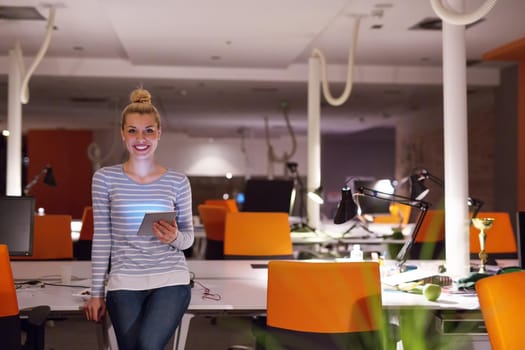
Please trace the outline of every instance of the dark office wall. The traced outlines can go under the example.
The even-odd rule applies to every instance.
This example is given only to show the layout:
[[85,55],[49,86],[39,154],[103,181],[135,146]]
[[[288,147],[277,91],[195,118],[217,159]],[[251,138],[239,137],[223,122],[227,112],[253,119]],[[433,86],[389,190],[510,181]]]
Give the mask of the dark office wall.
[[515,222],[514,214],[517,210],[517,158],[518,143],[517,141],[518,97],[518,69],[517,65],[513,65],[502,70],[501,75],[501,83],[496,92],[496,122],[495,135],[496,139],[495,146],[497,156],[495,160],[495,169],[494,188],[496,188],[494,202],[496,208],[501,211],[505,211],[511,213],[511,219]]
[[340,196],[340,192],[345,183],[346,177],[355,176],[381,178],[394,178],[395,172],[395,151],[396,145],[394,128],[377,128],[364,131],[341,135],[326,134],[322,135],[321,160],[321,172],[322,184],[325,197],[325,203],[321,208],[321,213],[329,219],[333,218]]
[[[494,182],[496,171],[495,160],[500,157],[495,146],[497,142],[496,130],[499,126],[496,117],[496,111],[495,102],[497,89],[474,88],[469,88],[467,105],[468,129],[468,156],[469,194],[473,197],[484,201],[483,211],[502,210],[495,206],[495,193]],[[396,172],[399,177],[410,175],[411,170],[415,168],[425,168],[434,175],[444,180],[444,149],[443,145],[444,139],[442,109],[428,112],[425,117],[434,118],[440,122],[429,127],[423,118],[418,124],[414,120],[402,124],[397,130],[397,137],[396,141],[398,146]],[[431,203],[433,207],[440,207],[443,203],[444,189],[429,182],[429,187],[431,191],[425,200]]]

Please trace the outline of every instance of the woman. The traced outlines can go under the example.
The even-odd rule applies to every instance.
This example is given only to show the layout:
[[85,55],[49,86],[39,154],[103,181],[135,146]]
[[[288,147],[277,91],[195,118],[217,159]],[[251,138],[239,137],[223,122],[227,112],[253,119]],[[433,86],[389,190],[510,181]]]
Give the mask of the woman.
[[[160,115],[151,101],[151,94],[145,89],[136,89],[131,94],[131,103],[122,111],[121,135],[130,157],[125,163],[102,168],[95,172],[92,182],[92,198],[94,213],[94,233],[92,255],[92,296],[85,306],[87,319],[99,322],[107,309],[115,331],[120,350],[151,349],[162,350],[173,334],[190,302],[191,293],[189,272],[183,252],[193,244],[193,234],[190,185],[186,176],[166,168],[155,161],[154,156],[161,134]],[[176,219],[171,222],[161,221],[153,223],[151,235],[138,235],[137,232],[145,212],[162,212],[176,211]],[[106,300],[104,303],[105,289],[107,289]]]

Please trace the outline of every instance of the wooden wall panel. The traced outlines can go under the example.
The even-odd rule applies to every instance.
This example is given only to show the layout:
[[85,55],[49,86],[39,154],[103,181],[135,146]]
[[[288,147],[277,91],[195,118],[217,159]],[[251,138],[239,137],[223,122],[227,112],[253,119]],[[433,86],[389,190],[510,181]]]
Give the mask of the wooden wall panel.
[[50,187],[43,183],[43,177],[38,182],[28,193],[36,198],[36,208],[43,207],[48,214],[70,214],[74,219],[80,218],[84,207],[91,204],[91,187],[92,167],[87,155],[87,147],[92,141],[92,131],[84,130],[32,130],[27,133],[27,153],[29,160],[27,171],[27,178],[30,182],[48,163],[52,166],[57,183],[57,187]]

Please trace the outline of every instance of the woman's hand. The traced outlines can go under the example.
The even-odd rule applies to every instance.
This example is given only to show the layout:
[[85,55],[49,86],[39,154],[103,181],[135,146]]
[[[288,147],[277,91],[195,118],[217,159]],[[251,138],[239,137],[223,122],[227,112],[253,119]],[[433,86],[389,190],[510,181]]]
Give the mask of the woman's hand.
[[153,223],[153,231],[156,237],[163,243],[169,244],[176,240],[178,235],[177,225],[175,219],[171,223],[163,220]]
[[84,308],[87,319],[91,321],[100,322],[105,314],[106,308],[105,301],[104,303],[104,298],[100,297],[91,297],[85,305]]

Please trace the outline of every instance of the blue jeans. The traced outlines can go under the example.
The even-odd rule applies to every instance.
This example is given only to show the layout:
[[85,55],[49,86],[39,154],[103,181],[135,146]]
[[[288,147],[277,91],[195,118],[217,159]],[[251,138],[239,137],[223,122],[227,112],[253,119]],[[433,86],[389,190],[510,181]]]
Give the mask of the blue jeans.
[[150,290],[140,291],[120,290],[107,292],[106,305],[113,325],[120,350],[162,350],[174,333],[188,307],[191,297],[191,289],[189,285],[177,285]]

